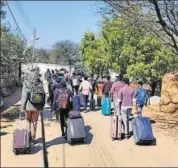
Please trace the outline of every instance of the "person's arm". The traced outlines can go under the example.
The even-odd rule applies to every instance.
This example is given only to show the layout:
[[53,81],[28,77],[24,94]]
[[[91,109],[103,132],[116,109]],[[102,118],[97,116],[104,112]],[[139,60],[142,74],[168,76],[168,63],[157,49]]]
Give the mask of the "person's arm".
[[83,87],[83,82],[82,82],[79,87],[79,91],[81,91]]
[[104,83],[102,91],[103,94],[105,89],[105,84],[107,83]]
[[22,102],[21,106],[21,110],[26,110],[26,106],[29,98],[29,94],[30,94],[27,90],[26,86],[24,84],[22,91],[21,102]]
[[113,84],[111,88],[111,93],[114,93],[115,91],[115,85]]
[[121,103],[123,99],[123,93],[122,88],[119,92],[118,97],[118,114],[120,117],[121,113]]
[[92,90],[93,90],[91,83],[89,83],[89,89]]

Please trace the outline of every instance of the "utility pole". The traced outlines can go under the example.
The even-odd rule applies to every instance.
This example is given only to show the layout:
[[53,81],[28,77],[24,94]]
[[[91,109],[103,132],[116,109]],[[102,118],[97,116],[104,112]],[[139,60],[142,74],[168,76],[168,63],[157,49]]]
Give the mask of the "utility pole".
[[33,63],[34,59],[33,61],[34,57],[34,53],[35,47],[36,33],[36,28],[34,29],[33,42],[33,48],[31,61],[32,65],[32,69],[33,67]]

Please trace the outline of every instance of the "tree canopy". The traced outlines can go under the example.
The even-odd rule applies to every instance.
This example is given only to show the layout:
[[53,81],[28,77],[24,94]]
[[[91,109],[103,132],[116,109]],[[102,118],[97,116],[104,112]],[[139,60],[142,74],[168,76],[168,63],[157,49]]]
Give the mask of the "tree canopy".
[[80,58],[81,62],[85,61],[85,64],[90,72],[94,72],[100,75],[100,76],[107,75],[111,69],[112,70],[122,77],[128,77],[133,80],[141,80],[150,84],[153,90],[153,95],[155,87],[161,79],[164,74],[168,72],[174,72],[178,68],[177,64],[178,60],[175,54],[172,49],[163,44],[161,40],[156,36],[151,33],[140,27],[136,27],[133,25],[128,23],[124,16],[121,15],[119,18],[115,16],[112,17],[104,16],[99,37],[96,38],[94,33],[90,32],[85,33],[80,45]]

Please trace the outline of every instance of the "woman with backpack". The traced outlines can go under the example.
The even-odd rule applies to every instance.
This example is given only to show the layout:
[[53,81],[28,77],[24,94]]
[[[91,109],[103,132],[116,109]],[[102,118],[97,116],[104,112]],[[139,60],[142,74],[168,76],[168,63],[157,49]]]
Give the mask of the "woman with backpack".
[[63,137],[65,136],[65,132],[64,129],[65,125],[65,121],[68,116],[68,112],[70,111],[71,106],[71,102],[73,94],[67,87],[66,82],[62,80],[56,88],[54,92],[54,99],[53,106],[53,110],[55,110],[57,118],[58,119],[59,119],[58,115],[60,115],[60,121],[62,136]]
[[42,84],[37,74],[33,74],[33,72],[32,71],[29,75],[29,79],[24,82],[22,92],[22,96],[21,100],[22,102],[21,113],[25,112],[25,114],[27,122],[27,128],[30,132],[31,130],[31,138],[32,143],[35,143],[36,132],[37,126],[37,122],[39,115],[40,111],[43,110],[43,109],[45,105],[45,92]]

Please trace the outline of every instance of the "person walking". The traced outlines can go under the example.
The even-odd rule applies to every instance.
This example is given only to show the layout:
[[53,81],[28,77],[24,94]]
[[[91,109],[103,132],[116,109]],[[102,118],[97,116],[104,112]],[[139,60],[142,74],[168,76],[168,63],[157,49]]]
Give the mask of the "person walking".
[[[130,134],[129,131],[129,117],[131,113],[133,107],[133,103],[135,99],[134,99],[135,97],[134,90],[130,88],[129,87],[129,80],[128,78],[124,78],[123,80],[124,84],[125,84],[123,88],[121,88],[119,92],[118,99],[119,111],[118,109],[119,120],[123,120],[125,133],[125,138],[128,139],[129,139]],[[121,108],[120,106],[121,103]]]
[[84,78],[84,82],[83,80],[81,84],[80,83],[79,91],[83,92],[82,93],[82,94],[84,101],[84,109],[86,113],[87,111],[87,106],[89,94],[92,89],[92,87],[90,83],[90,82],[87,81],[88,78],[85,74]]
[[111,91],[112,86],[112,82],[110,80],[111,78],[108,74],[107,79],[107,80],[108,81],[104,82],[104,84],[102,92],[105,97],[108,97],[109,95],[110,90]]
[[[54,98],[53,109],[56,111],[57,117],[58,120],[60,118],[60,123],[62,135],[63,138],[65,135],[65,130],[64,130],[66,125],[65,122],[66,118],[68,117],[68,113],[71,109],[69,108],[72,106],[70,106],[73,94],[68,88],[67,90],[66,82],[62,80],[58,86],[60,87],[56,87],[54,94]],[[60,117],[58,117],[59,114]]]
[[135,95],[136,99],[136,104],[138,112],[138,116],[141,117],[142,117],[142,110],[146,100],[148,96],[147,92],[143,87],[143,83],[144,82],[140,81],[138,83],[138,89],[137,87]]
[[118,100],[119,91],[122,90],[120,89],[124,87],[124,83],[122,82],[120,77],[118,76],[117,75],[116,80],[113,84],[111,89],[111,93],[113,96],[112,95],[114,103],[114,107],[115,113],[118,109],[119,111],[119,107],[117,99]]
[[90,75],[90,80],[89,81],[92,87],[91,92],[91,99],[93,100],[94,99],[94,95],[96,88],[96,80],[95,80],[93,75],[94,74]]
[[27,128],[31,133],[31,142],[34,143],[35,143],[36,134],[37,126],[37,122],[39,115],[40,111],[43,110],[43,109],[45,105],[45,92],[41,82],[39,78],[37,77],[38,75],[33,76],[33,78],[31,75],[33,74],[29,74],[32,77],[28,79],[29,80],[24,82],[22,92],[22,98],[21,96],[22,103],[21,112],[24,112],[26,117],[27,127]]
[[73,93],[78,94],[78,92],[80,84],[78,76],[74,73],[73,72],[72,81]]

